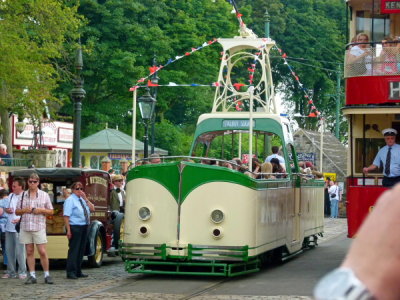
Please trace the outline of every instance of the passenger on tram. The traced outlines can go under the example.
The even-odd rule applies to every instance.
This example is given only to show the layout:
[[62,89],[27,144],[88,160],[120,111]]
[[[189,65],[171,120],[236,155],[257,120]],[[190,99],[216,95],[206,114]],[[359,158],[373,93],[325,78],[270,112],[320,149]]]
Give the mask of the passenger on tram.
[[272,158],[270,162],[272,165],[273,169],[273,173],[278,173],[274,176],[276,176],[276,178],[286,178],[286,174],[282,174],[287,172],[285,170],[283,167],[280,163],[278,159],[276,158]]
[[220,166],[223,167],[231,169],[233,169],[231,164],[229,162],[225,161],[221,163]]
[[400,36],[396,36],[394,39],[395,42],[396,40],[396,45],[395,43],[396,49],[396,54],[397,68],[400,73]]
[[234,163],[233,166],[234,169],[239,171],[240,167],[242,164],[242,162],[240,158],[234,158],[232,159]]
[[285,165],[285,161],[283,157],[277,153],[279,152],[279,146],[272,146],[271,150],[272,152],[272,154],[267,157],[265,161],[266,162],[271,162],[272,157],[273,158],[277,158],[279,161],[283,166]]
[[371,171],[373,171],[379,168],[379,166],[383,165],[383,172],[384,176],[383,178],[382,185],[386,187],[391,187],[400,181],[400,145],[396,144],[396,140],[397,130],[391,128],[387,128],[382,131],[386,145],[380,149],[371,165],[363,168],[363,173],[367,175]]
[[159,155],[154,153],[149,156],[150,158],[150,163],[153,164],[159,164],[161,163],[161,159]]
[[369,39],[368,35],[364,33],[359,33],[355,42],[363,44],[358,44],[352,47],[350,50],[348,58],[348,63],[353,66],[352,71],[355,75],[372,75],[372,58],[370,48],[368,43]]
[[273,167],[271,163],[270,162],[266,162],[261,165],[261,173],[258,178],[259,179],[275,179],[276,177],[272,175],[273,171]]
[[252,161],[252,172],[256,174],[258,174],[260,171],[261,165],[259,160],[257,159],[259,158],[253,158]]
[[394,41],[390,36],[386,37],[382,40],[382,50],[378,59],[379,62],[378,67],[375,72],[378,74],[386,75],[384,74],[394,74],[398,72],[396,52],[397,48],[395,43],[392,42]]

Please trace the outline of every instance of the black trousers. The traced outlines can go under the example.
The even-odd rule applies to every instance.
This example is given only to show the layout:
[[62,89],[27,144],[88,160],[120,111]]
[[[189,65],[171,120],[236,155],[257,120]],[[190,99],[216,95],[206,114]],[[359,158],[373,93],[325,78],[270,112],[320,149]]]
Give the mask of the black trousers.
[[70,225],[72,237],[69,241],[69,246],[67,262],[66,269],[67,275],[72,274],[78,276],[82,274],[81,267],[87,240],[88,230],[88,225]]
[[382,181],[382,185],[385,187],[391,187],[395,185],[395,184],[400,182],[400,176],[394,177],[388,177],[384,176]]

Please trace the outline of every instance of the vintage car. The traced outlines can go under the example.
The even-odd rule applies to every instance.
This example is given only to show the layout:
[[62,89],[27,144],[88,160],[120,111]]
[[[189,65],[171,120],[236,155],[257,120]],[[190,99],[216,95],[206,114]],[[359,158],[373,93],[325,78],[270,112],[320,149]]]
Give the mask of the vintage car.
[[63,205],[65,198],[62,191],[69,188],[73,182],[79,181],[83,184],[84,190],[88,198],[95,206],[95,212],[91,212],[88,239],[85,254],[88,257],[89,265],[93,267],[101,267],[104,255],[111,247],[112,238],[119,240],[121,227],[123,218],[123,214],[118,212],[111,212],[109,203],[111,184],[110,176],[107,172],[100,170],[73,168],[34,168],[14,171],[10,173],[9,180],[10,187],[14,178],[19,177],[27,179],[31,173],[36,172],[40,178],[40,189],[48,192],[54,208],[54,215],[47,217],[47,224],[46,228],[48,240],[47,249],[48,255],[50,259],[66,259],[68,250],[68,241],[64,224],[63,213]]

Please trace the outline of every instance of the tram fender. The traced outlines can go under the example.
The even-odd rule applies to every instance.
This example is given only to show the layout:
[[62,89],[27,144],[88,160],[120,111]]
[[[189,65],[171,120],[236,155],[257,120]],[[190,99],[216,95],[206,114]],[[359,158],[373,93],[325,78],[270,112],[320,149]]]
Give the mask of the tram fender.
[[85,255],[87,256],[91,256],[95,254],[95,250],[96,244],[95,246],[96,237],[98,232],[104,236],[105,236],[105,229],[103,225],[100,221],[96,220],[94,220],[90,225],[87,238],[87,242],[85,251]]

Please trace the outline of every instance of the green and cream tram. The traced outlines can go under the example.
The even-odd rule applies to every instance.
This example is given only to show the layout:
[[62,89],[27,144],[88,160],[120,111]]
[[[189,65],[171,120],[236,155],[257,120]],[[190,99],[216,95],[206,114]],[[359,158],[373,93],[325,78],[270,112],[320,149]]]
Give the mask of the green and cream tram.
[[[271,39],[261,39],[251,35],[218,40],[224,50],[212,112],[199,117],[190,156],[182,157],[163,158],[162,163],[137,166],[130,170],[127,177],[127,196],[124,231],[121,248],[126,270],[131,273],[183,274],[231,276],[258,271],[263,260],[296,254],[305,247],[316,244],[318,234],[323,233],[323,191],[324,181],[304,176],[300,174],[289,121],[276,111],[271,73],[268,54],[274,43]],[[281,153],[285,159],[285,174],[260,174],[266,176],[257,176],[252,168],[252,162],[256,157],[263,161],[270,150],[271,143],[280,145]],[[260,73],[253,85],[243,92],[235,89],[231,74],[246,61],[255,61]],[[224,166],[224,162],[232,163],[233,157],[248,157],[249,170],[245,173]],[[240,102],[245,104],[242,112],[235,111],[235,107]],[[209,161],[219,162],[214,164]]]

